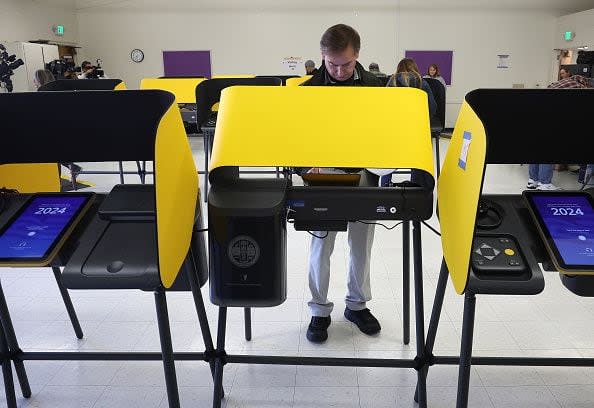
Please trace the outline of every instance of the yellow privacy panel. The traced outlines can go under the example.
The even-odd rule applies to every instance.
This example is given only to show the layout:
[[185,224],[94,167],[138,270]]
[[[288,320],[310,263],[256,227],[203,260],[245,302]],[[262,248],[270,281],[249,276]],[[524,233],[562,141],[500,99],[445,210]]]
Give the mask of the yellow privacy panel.
[[432,174],[433,170],[427,96],[423,91],[411,88],[317,87],[275,87],[236,86],[223,89],[218,117],[210,169],[226,166],[255,166],[387,168],[417,168]]
[[198,189],[198,178],[189,143],[184,130],[178,106],[172,105],[161,119],[157,132],[155,147],[155,180],[157,225],[158,258],[161,281],[165,287],[171,287],[178,273],[190,246],[196,208]]
[[311,75],[306,75],[301,77],[295,78],[288,78],[286,81],[286,86],[298,86],[302,83],[308,80],[313,76]]
[[455,290],[460,294],[464,292],[467,283],[472,242],[474,234],[478,200],[480,195],[485,167],[486,139],[485,131],[482,123],[470,106],[465,101],[456,122],[455,129],[445,159],[438,182],[438,211],[441,229],[441,237],[444,256]]
[[205,80],[205,78],[145,78],[141,80],[140,89],[144,90],[149,89],[154,89],[168,91],[174,94],[176,99],[176,103],[196,103],[195,89],[198,84]]
[[10,189],[15,189],[21,193],[50,192],[60,192],[60,181],[57,163],[37,163],[35,164],[10,164],[0,165],[0,188],[4,187]]

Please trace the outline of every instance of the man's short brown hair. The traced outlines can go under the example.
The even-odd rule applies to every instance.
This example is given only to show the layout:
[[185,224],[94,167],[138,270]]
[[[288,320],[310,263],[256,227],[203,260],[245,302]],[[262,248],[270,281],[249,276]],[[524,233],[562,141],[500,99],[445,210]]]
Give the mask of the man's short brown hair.
[[320,43],[320,48],[323,53],[336,53],[344,51],[351,45],[357,54],[360,49],[360,37],[357,31],[353,28],[344,24],[337,24],[327,29],[322,36]]

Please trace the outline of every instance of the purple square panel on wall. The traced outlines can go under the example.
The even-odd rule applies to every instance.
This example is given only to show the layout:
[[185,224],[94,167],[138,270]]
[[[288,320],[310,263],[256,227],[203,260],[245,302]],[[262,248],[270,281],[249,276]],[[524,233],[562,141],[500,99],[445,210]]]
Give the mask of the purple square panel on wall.
[[185,76],[202,76],[207,78],[211,78],[211,64],[210,51],[163,51],[163,58],[164,76],[168,77]]
[[422,75],[427,75],[429,64],[435,64],[438,66],[440,74],[444,79],[447,85],[452,85],[452,79],[453,57],[453,51],[405,51],[405,58],[412,58],[417,64]]

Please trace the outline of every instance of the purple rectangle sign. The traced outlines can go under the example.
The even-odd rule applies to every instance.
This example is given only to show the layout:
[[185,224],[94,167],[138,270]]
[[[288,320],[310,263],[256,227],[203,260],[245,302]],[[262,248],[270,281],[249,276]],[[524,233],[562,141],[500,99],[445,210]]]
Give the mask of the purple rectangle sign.
[[168,77],[183,76],[202,76],[207,78],[211,78],[211,66],[210,51],[163,51],[163,58],[164,76]]
[[414,59],[417,64],[422,75],[427,75],[429,64],[435,64],[438,66],[440,75],[443,77],[447,85],[452,85],[452,75],[453,51],[405,51],[405,57]]

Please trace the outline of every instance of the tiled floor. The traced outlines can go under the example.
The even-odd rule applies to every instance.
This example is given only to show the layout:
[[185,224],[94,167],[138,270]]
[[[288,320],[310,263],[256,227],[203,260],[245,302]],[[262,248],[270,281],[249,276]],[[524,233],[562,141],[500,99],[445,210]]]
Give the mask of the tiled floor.
[[[342,317],[348,250],[344,234],[340,234],[333,259],[330,295],[336,304],[328,342],[322,345],[311,344],[304,338],[308,320],[307,262],[309,237],[306,233],[289,230],[288,271],[288,300],[278,308],[253,310],[253,340],[247,343],[243,337],[243,311],[229,310],[227,346],[229,351],[255,354],[270,353],[285,355],[400,358],[414,357],[414,329],[410,345],[402,345],[401,233],[399,229],[390,232],[378,227],[373,249],[372,270],[373,301],[369,305],[384,327],[379,335],[371,337],[362,334]],[[25,350],[68,350],[159,351],[159,343],[152,294],[134,291],[70,291],[85,334],[83,341],[75,338],[51,272],[47,269],[1,269],[0,276],[20,343]],[[240,365],[225,366],[226,407],[414,407],[415,371],[405,369]],[[594,357],[594,299],[576,297],[563,288],[557,274],[547,273],[545,290],[541,295],[530,297],[483,296],[478,298],[474,351],[482,355]],[[29,361],[26,365],[33,392],[31,399],[18,398],[20,407],[167,407],[162,366],[159,362],[89,362]],[[483,367],[472,368],[470,407],[594,407],[594,368],[537,368]],[[176,351],[202,351],[203,346],[190,293],[170,293],[168,297],[174,347]],[[199,362],[178,362],[177,371],[182,407],[211,407],[212,382],[207,364]],[[463,299],[448,287],[435,349],[439,354],[456,354],[459,349]],[[457,367],[434,365],[428,374],[429,407],[455,407]],[[436,236],[423,229],[425,308],[427,321],[432,303],[441,256],[440,243]],[[520,192],[527,178],[525,166],[498,166],[489,168],[485,188],[489,192]],[[95,183],[97,191],[108,191],[118,178],[88,175],[80,178]],[[555,182],[566,188],[575,187],[573,174],[557,174]],[[216,323],[216,310],[208,301],[208,291],[206,286],[203,290],[213,334]],[[197,163],[202,163],[202,139],[192,139]],[[116,166],[88,164],[85,168],[111,168]],[[447,140],[442,140],[442,153],[447,150]],[[128,181],[136,182],[135,176],[127,176]]]

